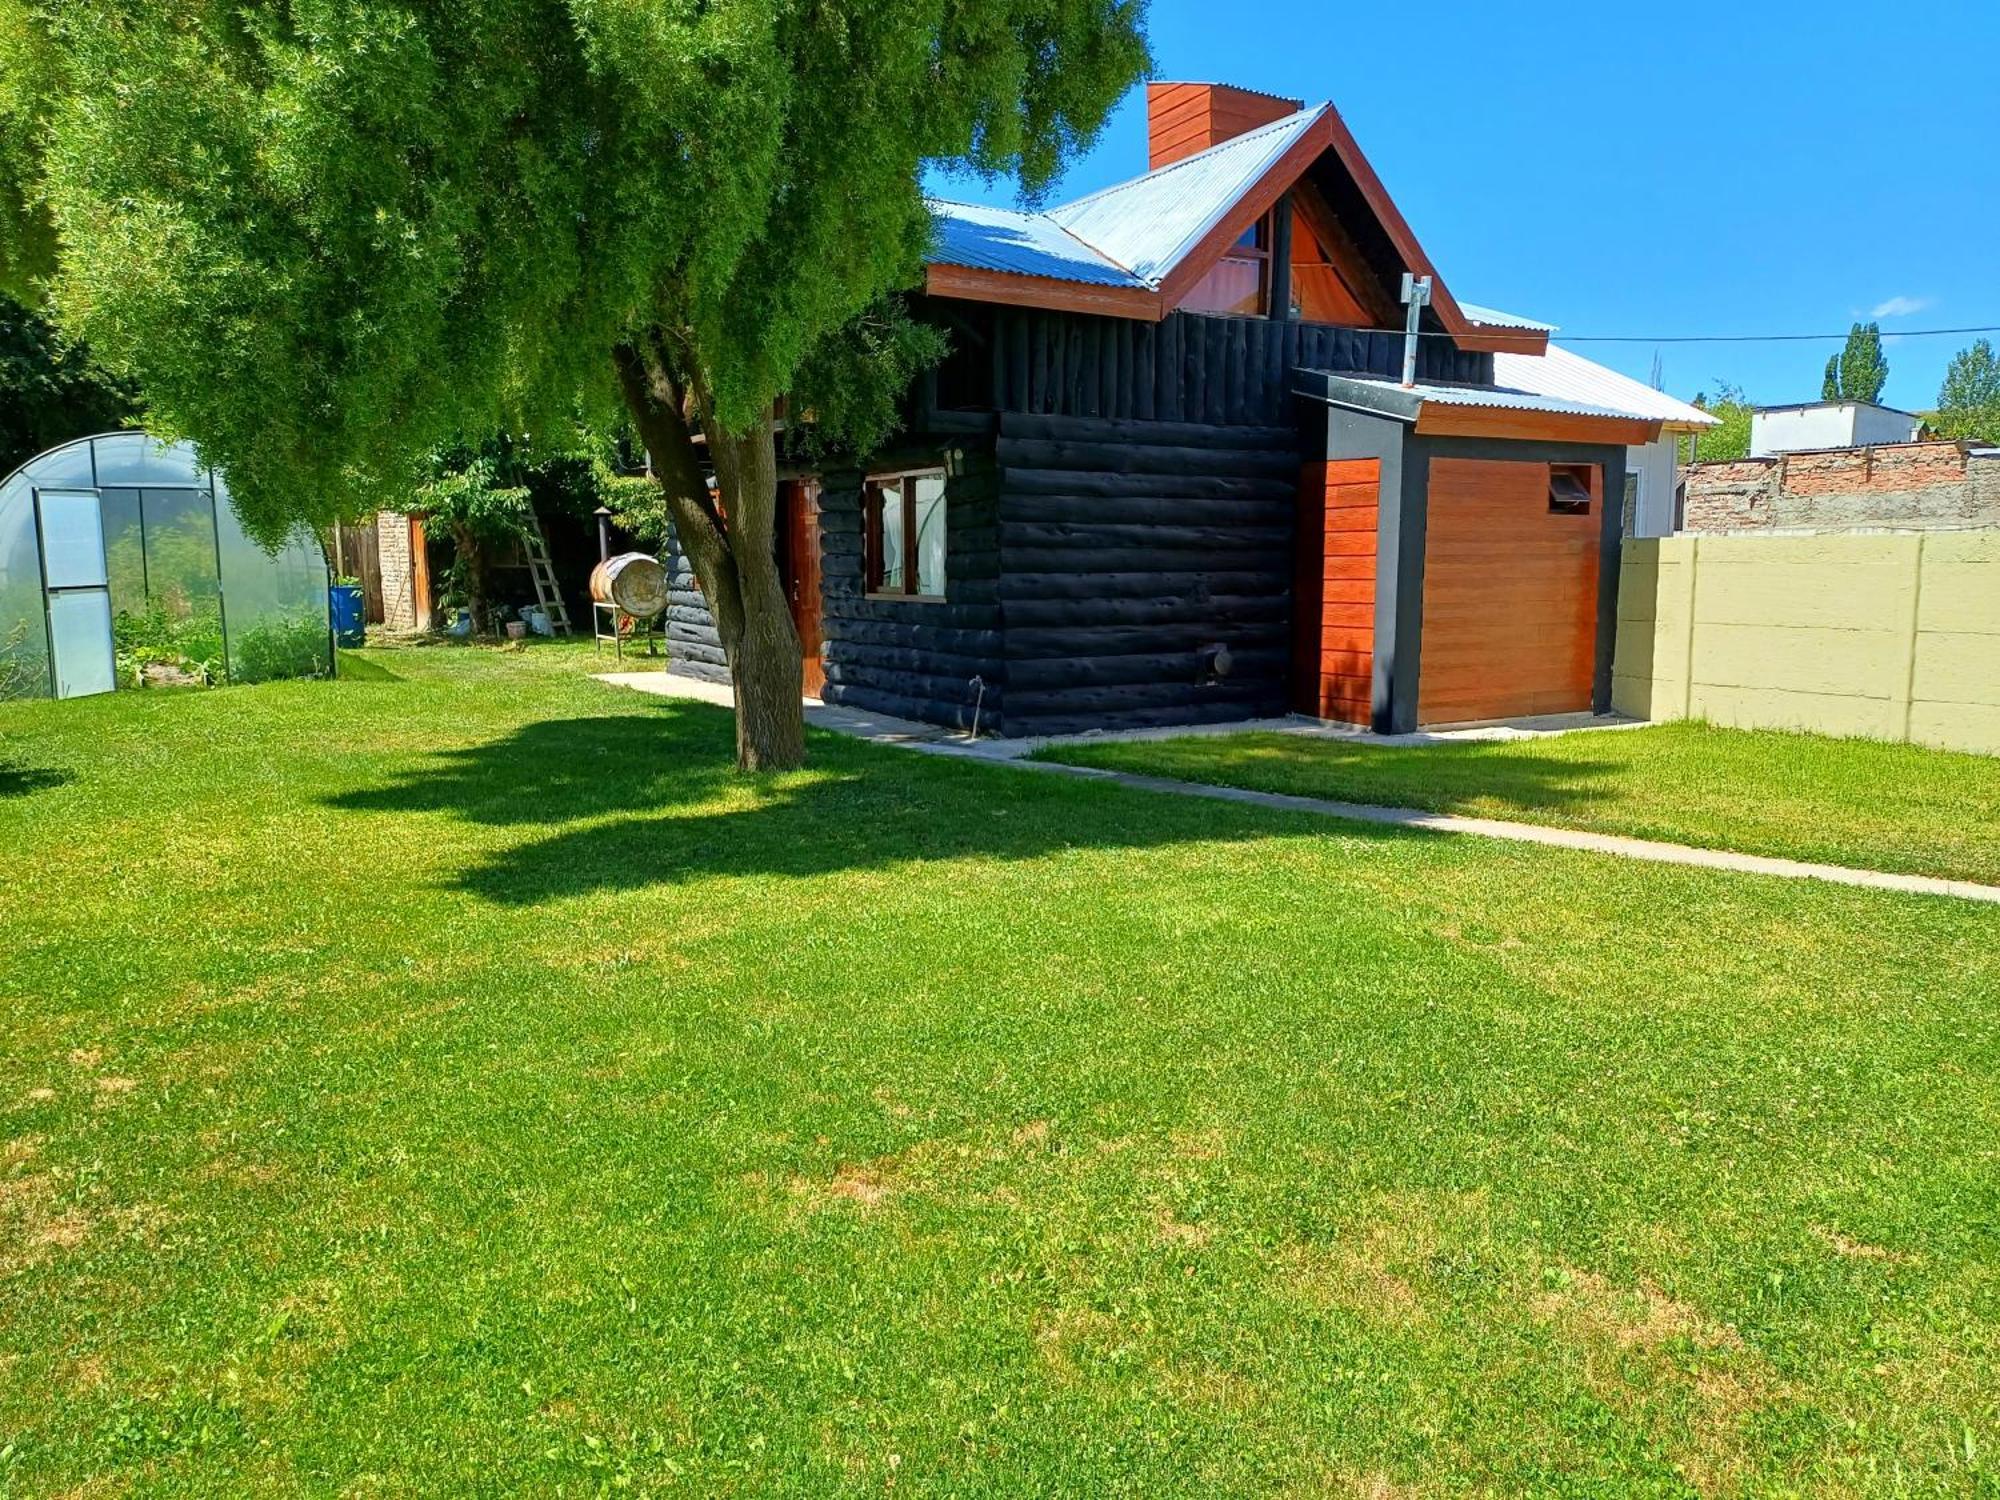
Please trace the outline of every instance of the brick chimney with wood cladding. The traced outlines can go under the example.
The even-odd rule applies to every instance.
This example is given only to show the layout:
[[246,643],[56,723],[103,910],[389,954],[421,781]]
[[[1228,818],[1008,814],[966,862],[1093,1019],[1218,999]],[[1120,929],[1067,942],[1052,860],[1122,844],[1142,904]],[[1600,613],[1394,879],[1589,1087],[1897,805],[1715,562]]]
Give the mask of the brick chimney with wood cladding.
[[1149,170],[1154,170],[1283,118],[1303,108],[1303,101],[1281,98],[1228,85],[1178,82],[1148,83]]

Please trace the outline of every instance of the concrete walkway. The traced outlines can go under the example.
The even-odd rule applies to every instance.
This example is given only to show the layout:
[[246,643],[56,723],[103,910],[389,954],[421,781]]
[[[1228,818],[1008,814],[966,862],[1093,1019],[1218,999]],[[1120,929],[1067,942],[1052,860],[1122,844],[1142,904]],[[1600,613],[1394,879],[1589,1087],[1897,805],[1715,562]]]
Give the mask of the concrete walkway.
[[[1057,740],[969,740],[962,732],[825,704],[808,698],[805,712],[811,725],[878,743],[964,759],[1011,765],[1021,770],[1106,782],[1152,792],[1207,799],[1383,826],[1502,839],[1658,863],[1825,882],[1900,893],[1945,896],[2000,905],[2000,885],[1857,869],[1534,824],[1295,796],[1025,759],[1032,750],[1046,744],[1103,743],[1118,738],[1158,738],[1190,730],[1062,737]],[[732,689],[663,672],[601,674],[597,680],[653,694],[733,707]],[[1288,719],[1214,727],[1198,732],[1219,733],[1264,729],[1319,731],[1345,738],[1382,738]],[[1523,733],[1560,732],[1587,727],[1628,727],[1571,723]],[[1411,736],[1386,743],[1410,744]],[[1431,743],[1448,736],[1424,736]]]

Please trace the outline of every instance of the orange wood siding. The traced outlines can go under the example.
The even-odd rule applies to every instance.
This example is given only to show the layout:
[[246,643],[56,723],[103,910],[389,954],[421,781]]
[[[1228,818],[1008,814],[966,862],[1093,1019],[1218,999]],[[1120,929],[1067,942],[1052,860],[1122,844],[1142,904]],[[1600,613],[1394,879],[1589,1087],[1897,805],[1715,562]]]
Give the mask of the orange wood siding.
[[1602,470],[1589,469],[1593,505],[1586,516],[1550,513],[1548,464],[1437,458],[1430,466],[1418,719],[1426,725],[1590,709],[1595,655]]
[[1401,322],[1401,308],[1389,301],[1382,286],[1329,203],[1308,178],[1293,186],[1292,285],[1303,320],[1353,327],[1395,327]]
[[1427,402],[1421,408],[1415,430],[1422,436],[1495,437],[1513,440],[1532,440],[1629,446],[1646,444],[1658,437],[1661,424],[1655,420],[1580,413],[1534,412]]
[[1305,465],[1302,476],[1295,598],[1294,707],[1316,717],[1361,724],[1370,722],[1374,640],[1374,618],[1380,476],[1379,459],[1329,461]]

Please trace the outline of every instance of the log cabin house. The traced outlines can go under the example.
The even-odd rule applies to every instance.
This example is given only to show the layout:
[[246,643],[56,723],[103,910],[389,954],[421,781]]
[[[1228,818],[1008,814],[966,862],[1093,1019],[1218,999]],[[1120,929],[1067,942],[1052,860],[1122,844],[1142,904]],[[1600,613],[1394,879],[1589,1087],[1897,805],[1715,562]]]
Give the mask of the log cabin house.
[[[1663,415],[1497,383],[1495,354],[1520,362],[1547,354],[1549,326],[1456,301],[1335,110],[1219,85],[1158,82],[1148,86],[1150,161],[1146,175],[1040,213],[937,201],[938,231],[918,307],[949,330],[951,353],[911,392],[906,430],[868,462],[786,476],[781,556],[806,657],[806,692],[835,703],[946,725],[1016,736],[1235,720],[1294,712],[1401,733],[1426,725],[1608,707],[1627,449],[1659,438]],[[668,630],[673,669],[713,679],[726,675],[713,629],[684,561],[676,557]],[[1404,276],[1432,278],[1407,382]]]

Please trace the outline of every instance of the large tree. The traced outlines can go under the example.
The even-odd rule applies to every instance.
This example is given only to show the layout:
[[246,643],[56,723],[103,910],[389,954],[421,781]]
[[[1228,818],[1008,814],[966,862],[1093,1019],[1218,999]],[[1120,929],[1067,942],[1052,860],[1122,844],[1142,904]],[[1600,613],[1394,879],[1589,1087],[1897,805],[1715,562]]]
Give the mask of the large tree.
[[623,401],[714,614],[737,682],[739,762],[754,769],[801,761],[800,651],[774,563],[777,398],[860,444],[878,434],[891,397],[935,347],[888,296],[918,281],[931,227],[919,184],[927,163],[1011,176],[1034,194],[1092,139],[1114,102],[1146,68],[1141,0],[179,0],[0,0],[0,58],[24,63],[0,104],[0,158],[25,186],[0,186],[0,249],[9,275],[46,269],[62,321],[140,381],[155,423],[191,437],[227,472],[248,524],[270,531],[395,496],[436,447],[501,428],[547,430],[573,417],[576,397]]
[[46,317],[0,292],[0,478],[42,451],[66,441],[126,425],[136,412],[136,392],[94,362],[85,348],[66,342]]
[[1740,459],[1748,456],[1754,407],[1741,387],[1728,382],[1719,382],[1715,392],[1696,395],[1693,404],[1718,419],[1718,426],[1703,429],[1689,438],[1688,447],[1693,456],[1692,462],[1717,462]]
[[1989,340],[1981,338],[1952,357],[1940,390],[1935,426],[1941,437],[2000,442],[2000,359]]
[[1853,324],[1843,349],[1829,358],[1823,380],[1823,400],[1872,403],[1878,400],[1886,383],[1889,367],[1883,352],[1879,324]]

